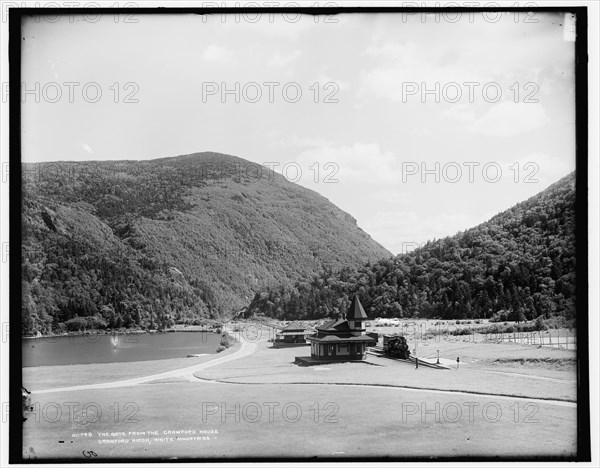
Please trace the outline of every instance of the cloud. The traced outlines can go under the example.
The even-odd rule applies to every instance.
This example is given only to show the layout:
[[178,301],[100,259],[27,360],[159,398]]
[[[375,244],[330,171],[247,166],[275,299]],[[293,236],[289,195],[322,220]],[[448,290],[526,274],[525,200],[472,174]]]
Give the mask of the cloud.
[[92,148],[88,145],[84,143],[83,145],[82,143],[82,148],[89,154],[93,154],[93,152]]
[[[512,165],[513,169],[507,171],[507,175],[512,179],[517,179],[520,183],[527,184],[536,184],[532,188],[534,193],[541,191],[547,186],[557,181],[575,170],[575,157],[561,157],[539,152],[526,155],[516,160]],[[516,174],[516,168],[520,170]]]
[[530,131],[546,125],[549,121],[544,108],[540,103],[517,103],[506,101],[492,105],[489,111],[479,119],[473,122],[469,130],[489,136],[512,136]]
[[297,60],[302,53],[300,50],[298,50],[291,53],[284,55],[277,53],[268,60],[267,65],[268,67],[279,68],[287,67]]
[[318,75],[314,82],[318,83],[323,89],[323,97],[331,99],[339,99],[338,91],[345,91],[350,90],[351,86],[349,82],[337,79],[334,78],[323,71],[320,71]]
[[310,147],[326,147],[333,146],[335,143],[330,138],[322,136],[299,136],[295,134],[285,133],[276,129],[274,129],[267,132],[267,140],[271,146],[282,146],[299,148]]
[[[475,82],[482,83],[490,80],[490,76],[478,69],[471,63],[461,60],[461,53],[453,49],[433,48],[411,42],[393,42],[389,41],[381,44],[369,46],[363,54],[372,61],[372,65],[360,72],[360,86],[359,97],[364,98],[376,98],[398,102],[413,102],[420,103],[423,98],[428,102],[435,102],[437,98],[426,91],[440,89],[450,83],[456,83]],[[417,89],[417,94],[410,94],[409,86]],[[437,91],[438,96],[442,91]]]
[[389,41],[381,44],[369,46],[365,51],[365,55],[373,58],[385,60],[387,62],[392,61],[402,63],[409,61],[413,61],[418,58],[417,44],[410,42],[393,42]]
[[281,40],[294,41],[308,32],[319,27],[327,27],[331,29],[330,25],[321,26],[321,24],[315,21],[313,15],[299,15],[295,13],[258,13],[249,12],[240,14],[215,15],[207,21],[214,23],[217,28],[226,34],[239,34],[243,37],[250,38],[254,41],[260,36],[269,40]]
[[220,46],[215,44],[211,44],[203,51],[202,56],[203,60],[222,63],[226,63],[231,61],[233,54],[230,50],[225,47]]
[[542,127],[550,122],[543,105],[539,103],[530,103],[506,101],[485,105],[490,109],[479,117],[483,105],[464,104],[452,106],[440,114],[444,117],[466,124],[465,129],[472,132],[494,137],[503,136],[512,136],[524,133]]
[[412,202],[407,193],[403,191],[398,189],[398,187],[394,187],[390,188],[383,188],[372,192],[372,197],[375,202],[381,206],[383,204],[394,207],[409,206]]
[[465,104],[457,104],[442,112],[442,117],[449,118],[457,121],[471,124],[477,120],[473,105]]
[[382,211],[375,214],[368,219],[364,226],[367,232],[377,233],[376,239],[385,245],[395,254],[405,253],[411,251],[429,241],[453,235],[460,231],[464,231],[481,223],[490,218],[492,214],[475,215],[462,212],[435,214],[401,210],[403,211]]
[[[361,143],[357,142],[350,146],[326,147],[318,147],[305,150],[295,160],[303,167],[309,167],[316,162],[321,166],[327,163],[331,163],[338,168],[335,177],[345,184],[360,185],[394,183],[401,180],[401,173],[397,163],[397,159],[393,153],[384,151],[376,143]],[[311,174],[305,174],[303,182],[310,183]]]
[[48,60],[48,64],[49,63],[55,80],[58,80],[59,76],[56,70],[56,68],[55,64],[52,60]]

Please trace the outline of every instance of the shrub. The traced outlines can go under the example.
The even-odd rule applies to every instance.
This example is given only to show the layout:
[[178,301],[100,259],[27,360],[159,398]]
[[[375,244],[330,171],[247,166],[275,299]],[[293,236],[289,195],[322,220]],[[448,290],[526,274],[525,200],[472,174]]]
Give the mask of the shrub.
[[449,333],[454,336],[470,335],[472,332],[473,331],[469,328],[460,328],[462,329],[453,330],[453,331]]
[[219,351],[216,352],[220,352],[224,349],[226,349],[230,347],[234,344],[234,339],[225,332],[223,332],[221,336],[221,340],[219,344],[219,348],[224,348]]
[[222,345],[221,345],[216,349],[216,353],[219,353],[227,349],[228,348]]
[[505,322],[509,320],[510,319],[511,311],[500,310],[492,315],[492,317],[488,320],[491,322]]
[[65,322],[64,321],[65,326],[68,331],[80,331],[86,328],[87,324],[88,324],[87,320],[83,317],[76,317],[74,318],[69,320]]
[[222,346],[224,346],[226,348],[230,347],[231,345],[228,339],[226,338],[222,338],[219,344]]

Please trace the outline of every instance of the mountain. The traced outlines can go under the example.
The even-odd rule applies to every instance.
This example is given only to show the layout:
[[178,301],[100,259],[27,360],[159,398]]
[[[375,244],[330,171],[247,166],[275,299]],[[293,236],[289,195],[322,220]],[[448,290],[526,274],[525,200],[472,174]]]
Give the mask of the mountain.
[[23,330],[26,335],[89,328],[140,327],[150,329],[230,315],[249,303],[256,292],[269,286],[290,286],[297,280],[325,269],[337,269],[392,256],[389,252],[358,227],[355,219],[315,192],[292,183],[264,167],[233,156],[215,153],[199,153],[179,157],[140,161],[122,161],[24,164],[22,195],[22,246]]
[[292,287],[271,289],[257,293],[249,307],[251,313],[263,313],[283,319],[313,319],[335,315],[346,308],[354,294],[358,294],[366,310],[370,310],[370,317],[426,317],[446,319],[491,318],[495,320],[528,320],[539,317],[561,317],[572,323],[575,316],[575,174],[572,173],[535,196],[499,214],[479,226],[446,238],[430,242],[415,251],[355,268],[344,268],[338,271],[329,271],[300,280]]

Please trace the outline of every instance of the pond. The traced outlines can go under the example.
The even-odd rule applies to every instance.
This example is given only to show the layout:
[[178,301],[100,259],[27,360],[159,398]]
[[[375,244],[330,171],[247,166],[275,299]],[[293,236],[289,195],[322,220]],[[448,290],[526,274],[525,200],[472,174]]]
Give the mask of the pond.
[[219,334],[204,332],[172,332],[168,333],[67,336],[22,339],[22,351],[23,367],[120,362],[128,362],[186,357],[189,354],[214,354],[222,337]]

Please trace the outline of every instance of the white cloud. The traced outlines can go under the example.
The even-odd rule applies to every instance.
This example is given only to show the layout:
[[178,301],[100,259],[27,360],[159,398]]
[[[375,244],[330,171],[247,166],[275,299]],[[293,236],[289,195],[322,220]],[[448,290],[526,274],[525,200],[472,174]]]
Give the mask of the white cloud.
[[474,122],[470,128],[473,131],[490,136],[512,136],[536,129],[546,125],[549,121],[544,108],[540,103],[525,103],[521,102],[517,103],[506,101],[491,105],[491,109],[482,117]]
[[[471,63],[461,59],[461,54],[453,49],[433,48],[422,45],[418,45],[412,42],[388,42],[371,46],[365,50],[364,55],[373,61],[372,66],[364,69],[360,74],[360,87],[359,96],[363,98],[378,98],[395,102],[412,102],[421,103],[424,98],[426,102],[439,102],[443,87],[451,83],[456,83],[463,87],[465,82],[472,82],[483,83],[490,81],[491,77],[486,71],[477,68],[476,63]],[[416,86],[416,95],[411,93]],[[431,94],[427,91],[435,91],[436,95]]]
[[[507,173],[510,178],[524,184],[532,184],[532,195],[542,190],[547,186],[555,182],[575,170],[575,157],[559,157],[539,152],[526,155],[516,160],[512,165],[512,169]],[[520,172],[517,173],[517,167]]]
[[281,68],[286,67],[290,65],[298,59],[302,53],[300,50],[298,50],[291,53],[284,55],[277,53],[268,60],[267,65],[268,67]]
[[[356,142],[352,146],[326,147],[318,147],[309,149],[301,153],[295,160],[303,167],[309,167],[317,161],[322,167],[325,163],[331,163],[336,165],[338,169],[336,178],[351,187],[356,184],[362,185],[373,184],[379,185],[387,183],[394,183],[401,180],[401,173],[397,165],[397,159],[393,153],[384,151],[375,143],[366,144]],[[311,174],[305,174],[303,182],[309,184],[311,179]]]
[[455,105],[442,112],[441,116],[466,124],[465,129],[469,131],[493,137],[518,135],[542,127],[550,122],[543,105],[539,103],[530,103],[506,101],[484,105],[489,109],[478,118],[478,109],[481,114],[483,105],[470,104]]
[[491,214],[475,215],[462,212],[437,214],[409,211],[382,211],[375,214],[363,225],[367,232],[377,233],[377,240],[385,245],[395,254],[405,253],[429,241],[453,235],[460,231],[464,231],[481,223],[490,218]]
[[220,30],[226,34],[241,34],[242,37],[251,38],[254,42],[259,35],[268,39],[296,40],[302,35],[309,31],[319,27],[331,27],[328,25],[322,25],[315,22],[313,15],[298,15],[290,13],[286,15],[278,13],[248,13],[242,14],[214,15],[214,18],[208,18]]
[[396,187],[391,188],[383,188],[372,192],[372,197],[378,204],[383,205],[393,206],[394,207],[409,206],[412,202],[407,193],[400,190]]
[[474,112],[474,105],[464,104],[457,104],[442,112],[443,117],[452,119],[460,122],[471,123],[475,122],[477,118]]
[[267,139],[272,146],[284,146],[297,148],[312,147],[328,147],[336,144],[330,139],[323,136],[300,136],[293,134],[285,133],[275,129],[274,129],[267,132]]
[[232,58],[233,54],[230,50],[225,47],[220,46],[215,44],[211,44],[203,51],[202,55],[202,59],[209,61],[216,62],[225,63],[229,62]]
[[401,43],[397,42],[386,42],[381,44],[369,46],[364,53],[370,57],[385,60],[386,62],[393,61],[403,63],[410,61],[415,61],[418,57],[417,45],[412,42]]
[[339,99],[339,95],[336,94],[340,91],[345,91],[350,90],[351,86],[349,82],[333,78],[333,77],[322,71],[318,75],[314,82],[318,83],[321,88],[322,88],[323,98],[335,99]]
[[55,64],[52,60],[48,60],[48,64],[49,63],[55,80],[58,80],[59,76],[56,70],[56,68]]

